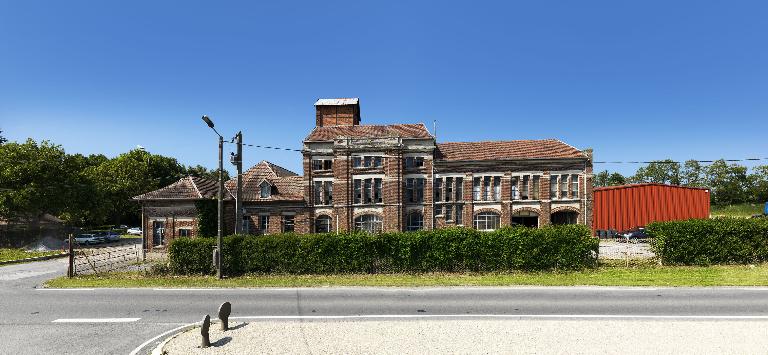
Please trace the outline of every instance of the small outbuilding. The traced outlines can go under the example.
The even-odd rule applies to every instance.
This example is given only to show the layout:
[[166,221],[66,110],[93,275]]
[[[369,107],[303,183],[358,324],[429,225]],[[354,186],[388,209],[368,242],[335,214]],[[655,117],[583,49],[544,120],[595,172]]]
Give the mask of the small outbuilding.
[[710,193],[709,189],[651,183],[594,188],[594,206],[593,231],[614,231],[623,232],[639,227],[643,227],[652,222],[692,219],[696,218],[703,219],[710,217]]

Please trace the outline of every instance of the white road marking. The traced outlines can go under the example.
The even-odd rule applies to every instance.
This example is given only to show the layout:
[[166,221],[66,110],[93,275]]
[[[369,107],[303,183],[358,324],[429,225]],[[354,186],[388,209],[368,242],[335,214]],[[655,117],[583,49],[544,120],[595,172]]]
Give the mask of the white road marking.
[[34,290],[41,291],[92,291],[96,289],[92,288],[38,288]]
[[52,323],[117,323],[136,322],[142,318],[66,318],[64,319],[57,319],[52,321]]
[[172,329],[156,336],[146,341],[133,350],[129,355],[136,355],[144,348],[148,345],[157,340],[163,337],[171,334],[177,332],[193,327],[197,325],[201,324],[201,322],[195,322]]

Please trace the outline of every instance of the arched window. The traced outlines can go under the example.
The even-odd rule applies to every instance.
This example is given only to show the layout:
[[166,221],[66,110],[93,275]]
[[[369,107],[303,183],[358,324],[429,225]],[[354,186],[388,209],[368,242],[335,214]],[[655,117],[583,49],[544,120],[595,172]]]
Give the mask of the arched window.
[[423,214],[420,212],[413,212],[409,214],[408,213],[406,231],[413,231],[422,230],[424,222],[423,219]]
[[260,188],[260,197],[263,198],[269,198],[271,194],[271,185],[267,182],[265,181],[261,183]]
[[519,225],[534,228],[538,228],[538,221],[539,217],[538,213],[532,211],[526,210],[518,211],[513,213],[511,219],[512,225]]
[[356,217],[354,221],[355,223],[355,230],[360,231],[364,231],[370,233],[380,233],[383,228],[383,224],[381,219],[379,216],[371,214],[367,214]]
[[486,231],[491,230],[495,230],[499,228],[500,217],[498,213],[492,212],[481,212],[476,214],[474,220],[474,228],[478,230],[484,230]]
[[551,215],[551,223],[555,225],[577,224],[578,218],[578,213],[573,211],[569,211],[560,211],[556,212]]
[[322,215],[322,216],[317,217],[315,221],[315,232],[318,233],[329,233],[331,230],[331,217],[326,215]]

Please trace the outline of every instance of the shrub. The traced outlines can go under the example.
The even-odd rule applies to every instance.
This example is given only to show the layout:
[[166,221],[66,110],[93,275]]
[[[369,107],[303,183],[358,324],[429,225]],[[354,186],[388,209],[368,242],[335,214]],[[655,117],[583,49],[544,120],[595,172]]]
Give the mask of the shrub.
[[[222,261],[227,274],[262,273],[305,274],[422,272],[491,271],[566,269],[579,269],[596,265],[598,243],[586,226],[548,226],[540,229],[518,228],[506,228],[491,232],[483,232],[462,228],[453,228],[440,230],[372,235],[364,233],[326,234],[283,234],[256,236],[231,236],[224,238],[224,257]],[[214,272],[211,255],[215,243],[214,239],[200,238],[196,239],[178,238],[169,245],[170,268],[176,274],[210,274]]]
[[677,221],[652,223],[647,228],[647,232],[654,239],[651,245],[652,250],[667,264],[696,265],[725,264],[742,264],[763,262],[768,261],[768,219],[718,218],[714,219]]

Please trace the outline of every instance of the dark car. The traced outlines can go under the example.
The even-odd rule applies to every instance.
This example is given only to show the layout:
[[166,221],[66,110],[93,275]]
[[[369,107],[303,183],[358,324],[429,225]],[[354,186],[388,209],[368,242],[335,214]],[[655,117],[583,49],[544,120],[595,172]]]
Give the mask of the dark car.
[[627,232],[622,234],[622,235],[626,241],[628,241],[632,243],[636,243],[646,241],[649,237],[646,232],[645,228],[640,228],[631,230]]

